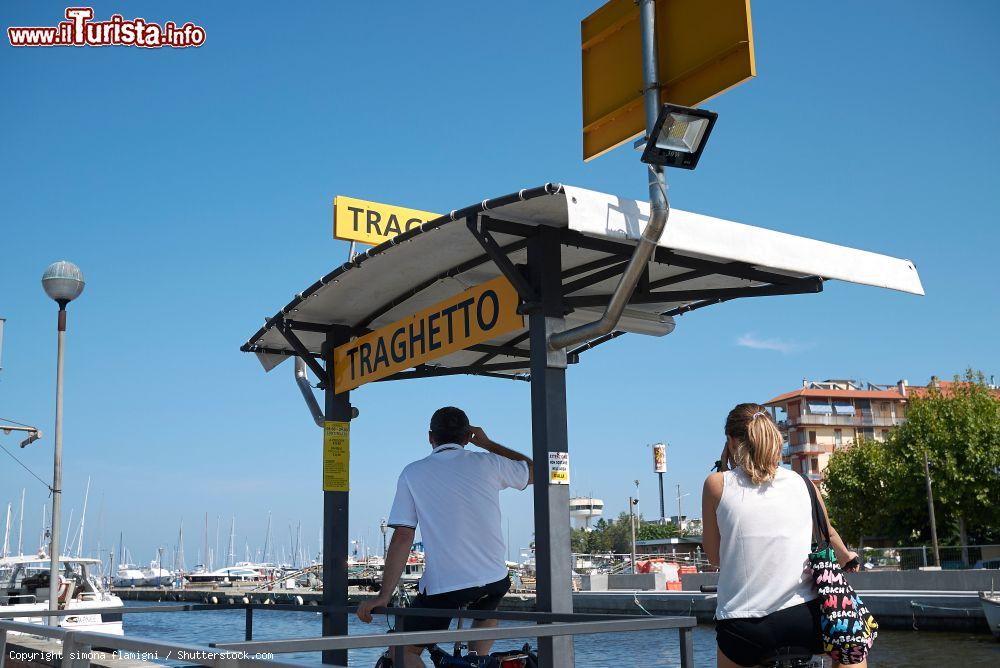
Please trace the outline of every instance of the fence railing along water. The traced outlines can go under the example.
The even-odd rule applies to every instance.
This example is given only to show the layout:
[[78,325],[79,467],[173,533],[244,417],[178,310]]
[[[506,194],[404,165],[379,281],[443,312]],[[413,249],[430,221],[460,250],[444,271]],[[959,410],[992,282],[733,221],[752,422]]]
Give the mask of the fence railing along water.
[[[244,609],[246,614],[245,641],[240,643],[189,644],[74,630],[62,627],[14,621],[10,618],[79,615],[79,610],[7,612],[0,615],[0,668],[6,667],[12,633],[58,640],[62,643],[61,668],[89,668],[94,648],[131,652],[185,657],[185,664],[210,666],[214,668],[292,668],[303,664],[280,662],[267,657],[283,653],[388,647],[392,648],[395,665],[403,666],[402,650],[405,646],[464,641],[534,638],[652,630],[678,629],[679,635],[681,668],[693,668],[693,631],[697,623],[693,616],[651,616],[460,610],[438,610],[403,608],[376,608],[374,612],[398,617],[424,616],[533,622],[535,626],[525,625],[488,628],[252,641],[254,610],[297,612],[318,610],[317,605],[269,604],[245,604],[198,604],[88,609],[87,614],[114,613],[125,614],[187,612]],[[357,609],[334,607],[331,612],[353,614]]]
[[935,563],[933,548],[928,545],[911,547],[871,548],[866,546],[858,551],[866,568],[873,570],[913,570],[921,568],[938,566],[946,570],[977,568],[1000,569],[1000,545],[939,546],[940,564]]

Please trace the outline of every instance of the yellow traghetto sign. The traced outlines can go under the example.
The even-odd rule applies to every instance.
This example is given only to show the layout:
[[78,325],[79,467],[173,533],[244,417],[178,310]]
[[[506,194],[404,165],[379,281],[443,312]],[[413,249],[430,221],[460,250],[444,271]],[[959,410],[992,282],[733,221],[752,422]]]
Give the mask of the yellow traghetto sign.
[[341,421],[325,421],[324,426],[323,465],[323,491],[349,491],[350,423]]
[[462,292],[433,306],[334,349],[335,392],[340,393],[417,365],[461,350],[524,327],[524,317],[517,313],[519,298],[517,292],[505,277],[499,277]]
[[334,201],[334,238],[376,245],[431,220],[439,218],[441,214],[380,203],[343,196],[335,196]]
[[[756,75],[749,0],[655,0],[658,72],[661,102],[693,107]],[[640,14],[634,0],[611,0],[581,22],[583,109],[583,159],[587,161],[643,134],[646,128],[642,94],[643,84]]]

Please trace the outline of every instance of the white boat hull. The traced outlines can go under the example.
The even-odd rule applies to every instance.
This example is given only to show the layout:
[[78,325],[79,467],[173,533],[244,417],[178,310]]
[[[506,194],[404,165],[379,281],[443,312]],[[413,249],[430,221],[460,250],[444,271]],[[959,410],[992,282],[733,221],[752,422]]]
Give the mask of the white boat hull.
[[990,595],[980,591],[980,600],[987,623],[991,632],[996,638],[1000,639],[1000,595]]
[[[97,632],[115,635],[124,635],[121,612],[88,613],[87,609],[108,608],[125,608],[122,600],[116,596],[108,596],[105,600],[72,601],[68,608],[75,613],[61,618],[60,626],[79,631]],[[48,609],[48,602],[38,602],[0,606],[0,616],[9,612],[22,612],[43,611]],[[11,618],[15,621],[38,624],[47,624],[47,616],[31,616]]]

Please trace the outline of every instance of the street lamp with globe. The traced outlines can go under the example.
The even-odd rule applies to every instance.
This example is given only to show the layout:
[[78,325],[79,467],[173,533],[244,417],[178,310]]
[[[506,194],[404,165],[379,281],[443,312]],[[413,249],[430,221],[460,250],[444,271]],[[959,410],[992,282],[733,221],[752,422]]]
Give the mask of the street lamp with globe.
[[[52,491],[52,515],[50,545],[49,598],[49,611],[58,610],[59,585],[60,527],[62,481],[62,438],[64,353],[66,324],[66,306],[81,294],[85,285],[83,275],[77,266],[67,261],[60,261],[49,265],[42,276],[42,285],[47,295],[59,304],[58,321],[57,367],[56,390],[56,407],[54,437],[54,462]],[[58,618],[50,615],[49,624],[54,626],[58,625]]]
[[386,538],[388,527],[387,520],[386,518],[382,518],[379,525],[383,538],[383,560],[386,556]]

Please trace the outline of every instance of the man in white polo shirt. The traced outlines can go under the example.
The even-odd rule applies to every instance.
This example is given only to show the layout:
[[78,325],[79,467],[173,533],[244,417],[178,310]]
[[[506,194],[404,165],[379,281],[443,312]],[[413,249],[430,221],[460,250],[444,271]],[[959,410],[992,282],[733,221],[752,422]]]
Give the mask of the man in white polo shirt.
[[[388,606],[409,554],[416,528],[420,526],[425,552],[425,569],[412,608],[495,610],[510,586],[501,527],[499,491],[507,488],[524,489],[533,482],[532,459],[489,440],[482,428],[471,426],[465,413],[456,407],[444,407],[435,412],[431,419],[429,437],[432,452],[426,457],[407,465],[399,476],[395,497],[388,521],[394,532],[387,552],[381,589],[377,598],[359,604],[357,615],[362,621],[370,622],[373,608]],[[446,617],[411,617],[399,617],[404,631],[445,630],[452,621]],[[420,655],[424,647],[407,647],[405,667],[424,666]],[[482,655],[489,653],[492,641],[470,642],[470,649]],[[496,626],[496,620],[476,620],[472,626],[479,628]],[[469,442],[487,452],[469,451],[464,448]]]

